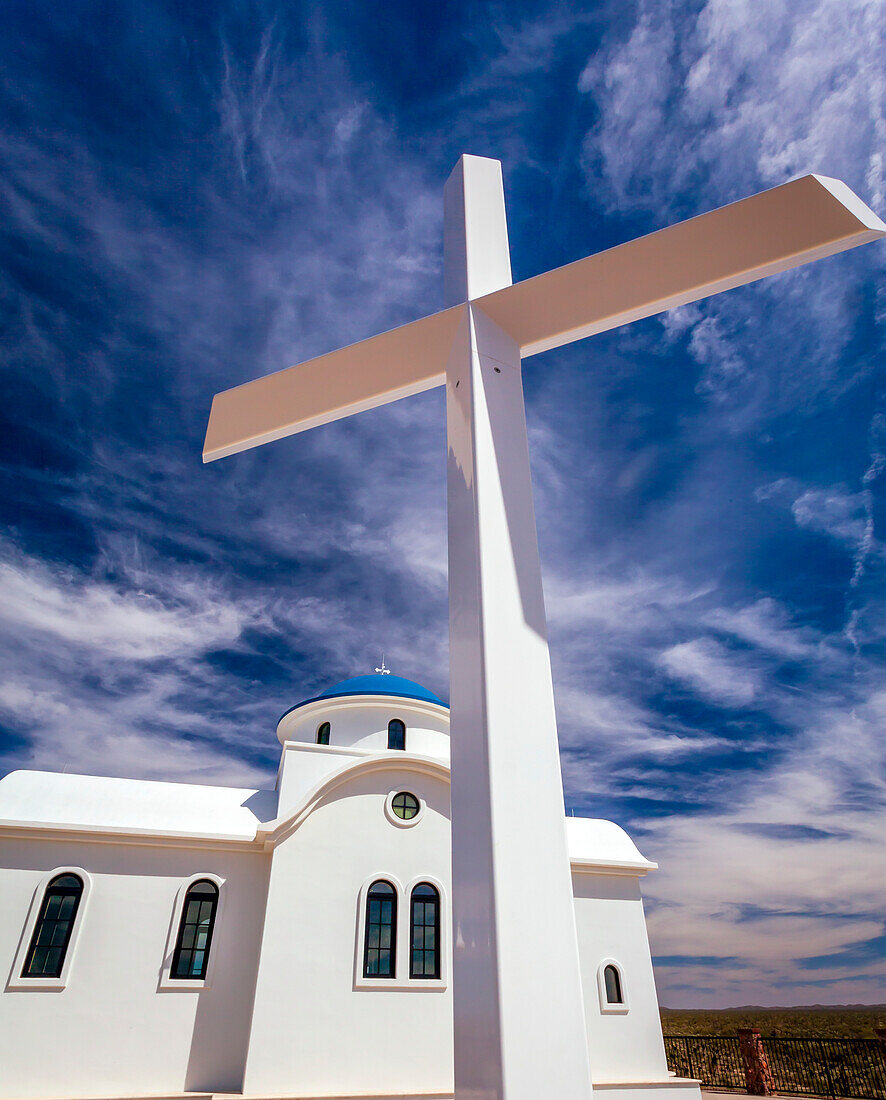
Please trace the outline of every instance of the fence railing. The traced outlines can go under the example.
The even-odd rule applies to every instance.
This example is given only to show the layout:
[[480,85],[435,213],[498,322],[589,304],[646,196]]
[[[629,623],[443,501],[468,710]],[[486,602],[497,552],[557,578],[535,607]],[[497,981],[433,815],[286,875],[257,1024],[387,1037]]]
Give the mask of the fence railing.
[[678,1076],[696,1079],[709,1087],[733,1089],[746,1089],[746,1078],[737,1037],[728,1036],[665,1036],[665,1047],[669,1069]]
[[665,1036],[665,1045],[669,1068],[679,1076],[695,1078],[708,1087],[746,1090],[758,1095],[775,1093],[866,1100],[886,1100],[886,1046],[881,1039],[761,1038],[757,1032],[745,1032],[742,1038],[726,1036]]

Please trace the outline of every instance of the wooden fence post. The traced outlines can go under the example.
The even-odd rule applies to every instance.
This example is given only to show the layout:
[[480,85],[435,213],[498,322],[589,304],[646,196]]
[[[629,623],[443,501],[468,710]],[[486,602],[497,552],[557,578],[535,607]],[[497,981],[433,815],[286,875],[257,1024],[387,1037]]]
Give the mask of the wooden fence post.
[[774,1090],[772,1077],[759,1029],[753,1028],[739,1028],[738,1033],[739,1044],[745,1073],[748,1094],[768,1097]]

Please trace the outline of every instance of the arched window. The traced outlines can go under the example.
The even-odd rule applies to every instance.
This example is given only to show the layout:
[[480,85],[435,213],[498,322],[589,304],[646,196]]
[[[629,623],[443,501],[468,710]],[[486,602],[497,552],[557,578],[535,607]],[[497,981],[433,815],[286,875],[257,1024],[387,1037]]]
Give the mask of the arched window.
[[388,749],[392,749],[405,750],[406,730],[405,724],[400,719],[392,719],[388,725]]
[[316,743],[319,745],[324,745],[328,746],[330,742],[330,736],[331,726],[329,722],[323,722],[318,728],[316,736]]
[[617,967],[611,963],[605,966],[603,974],[606,1003],[610,1005],[620,1005],[624,1004],[624,999],[622,989],[621,976]]
[[421,883],[413,889],[411,897],[411,941],[410,978],[440,979],[439,941],[440,915],[439,893],[436,888],[427,883]]
[[63,874],[51,880],[46,889],[22,973],[24,978],[45,977],[58,978],[61,974],[83,889],[83,883],[77,875]]
[[218,887],[210,880],[199,880],[191,885],[186,894],[169,978],[180,980],[203,980],[206,974],[218,900]]
[[390,883],[381,880],[372,884],[368,892],[366,904],[364,960],[364,977],[387,978],[395,978],[395,959],[397,904],[396,891]]

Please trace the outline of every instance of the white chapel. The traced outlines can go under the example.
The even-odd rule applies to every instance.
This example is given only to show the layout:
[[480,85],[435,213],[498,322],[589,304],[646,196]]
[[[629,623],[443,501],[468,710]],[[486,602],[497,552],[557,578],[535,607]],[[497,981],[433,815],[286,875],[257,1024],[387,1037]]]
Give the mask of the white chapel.
[[[0,1098],[170,1097],[230,1094],[257,1097],[451,1097],[453,1088],[452,928],[450,891],[449,710],[440,699],[413,681],[386,674],[348,679],[285,712],[276,729],[283,750],[273,791],[23,771],[0,779]],[[668,1076],[639,882],[655,865],[642,856],[625,832],[611,821],[566,817],[593,1089],[622,1100],[698,1100],[698,1085]]]

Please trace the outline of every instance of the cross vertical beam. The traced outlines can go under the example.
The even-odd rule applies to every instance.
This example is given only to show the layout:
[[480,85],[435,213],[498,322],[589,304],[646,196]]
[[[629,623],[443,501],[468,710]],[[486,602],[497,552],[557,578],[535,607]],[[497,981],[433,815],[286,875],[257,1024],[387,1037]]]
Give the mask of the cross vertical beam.
[[511,283],[500,163],[483,158],[462,157],[446,185],[446,285],[450,300],[468,302],[446,369],[447,392],[454,972],[455,1088],[457,1100],[538,1100],[542,1097],[589,1100],[591,1087],[550,664],[531,484],[519,346],[470,301]]

